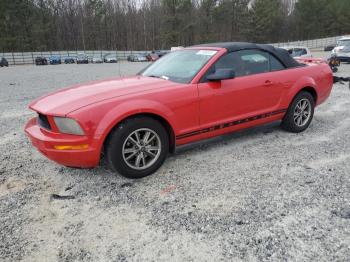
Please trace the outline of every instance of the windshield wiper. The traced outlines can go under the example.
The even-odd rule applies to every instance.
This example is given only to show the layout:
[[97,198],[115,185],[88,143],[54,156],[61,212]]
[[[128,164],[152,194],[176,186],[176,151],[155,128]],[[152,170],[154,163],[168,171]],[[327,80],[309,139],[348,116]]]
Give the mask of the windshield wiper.
[[158,78],[166,80],[169,80],[169,77],[165,76],[150,75],[147,76],[149,77]]
[[160,78],[160,76],[154,75],[147,75],[148,77],[159,78]]

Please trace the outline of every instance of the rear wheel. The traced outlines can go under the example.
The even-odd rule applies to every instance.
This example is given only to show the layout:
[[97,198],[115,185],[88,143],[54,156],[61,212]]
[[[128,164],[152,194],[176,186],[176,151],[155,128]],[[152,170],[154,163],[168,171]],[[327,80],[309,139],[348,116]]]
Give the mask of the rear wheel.
[[290,132],[298,133],[303,131],[307,129],[311,122],[313,118],[315,103],[313,96],[309,92],[302,91],[295,97],[293,101],[289,107],[287,112],[281,124],[282,128]]
[[135,117],[122,122],[110,135],[106,143],[105,149],[105,153],[107,164],[114,170],[118,172],[122,175],[129,178],[141,178],[149,175],[155,172],[163,163],[169,151],[169,141],[167,132],[160,122],[148,117]]

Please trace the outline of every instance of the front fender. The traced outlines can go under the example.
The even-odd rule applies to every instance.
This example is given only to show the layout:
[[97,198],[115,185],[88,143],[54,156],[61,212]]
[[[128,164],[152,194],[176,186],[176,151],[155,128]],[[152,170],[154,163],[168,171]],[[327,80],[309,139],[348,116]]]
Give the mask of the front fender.
[[162,103],[148,99],[138,99],[130,101],[106,101],[102,103],[93,104],[68,114],[68,116],[78,120],[89,137],[93,137],[97,144],[103,143],[106,137],[113,128],[114,127],[123,120],[133,115],[142,114],[154,114],[166,120],[172,129],[176,132],[176,128],[173,111]]
[[139,114],[154,114],[159,116],[166,120],[173,129],[174,131],[174,123],[172,120],[174,113],[166,106],[156,101],[149,100],[145,99],[138,99],[140,100],[126,101],[109,110],[103,117],[97,126],[95,134],[97,135],[101,135],[104,137],[119,123],[123,120],[131,116]]

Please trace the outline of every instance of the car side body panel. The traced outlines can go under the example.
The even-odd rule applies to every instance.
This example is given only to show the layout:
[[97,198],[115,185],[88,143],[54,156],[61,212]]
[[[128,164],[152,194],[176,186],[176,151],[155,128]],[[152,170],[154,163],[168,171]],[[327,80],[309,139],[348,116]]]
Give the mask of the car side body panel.
[[[329,96],[333,83],[332,73],[328,65],[322,62],[310,61],[305,66],[235,78],[218,82],[202,82],[201,80],[206,72],[221,56],[227,52],[225,48],[197,47],[197,49],[203,49],[216,50],[217,52],[211,59],[188,84],[177,83],[162,79],[138,76],[130,78],[104,80],[82,85],[77,85],[72,88],[50,94],[34,101],[29,107],[48,116],[49,120],[54,116],[63,116],[75,119],[86,133],[83,137],[60,134],[54,131],[43,130],[34,119],[30,121],[25,129],[27,134],[38,149],[48,157],[57,162],[69,166],[90,167],[98,165],[100,156],[105,140],[112,129],[124,120],[130,117],[142,114],[154,115],[166,121],[173,130],[176,145],[181,145],[227,133],[271,122],[282,119],[296,94],[305,88],[312,88],[317,96],[317,106]],[[60,152],[54,149],[54,145],[62,145],[66,143],[83,143],[89,144],[88,150],[64,152]]]

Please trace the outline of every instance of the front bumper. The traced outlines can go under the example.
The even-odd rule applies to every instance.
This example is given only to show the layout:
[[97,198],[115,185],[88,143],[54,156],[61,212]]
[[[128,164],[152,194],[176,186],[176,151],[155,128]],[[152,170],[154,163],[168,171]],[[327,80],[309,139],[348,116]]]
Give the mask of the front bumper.
[[[100,157],[100,152],[99,148],[92,146],[92,140],[85,136],[78,136],[74,135],[62,134],[51,132],[40,127],[37,123],[37,118],[35,117],[30,120],[25,127],[25,132],[29,138],[34,147],[36,147],[43,155],[59,164],[71,167],[76,167],[85,168],[94,167],[98,165]],[[59,150],[55,149],[55,146],[72,146],[85,145],[89,145],[87,149],[75,150]]]

